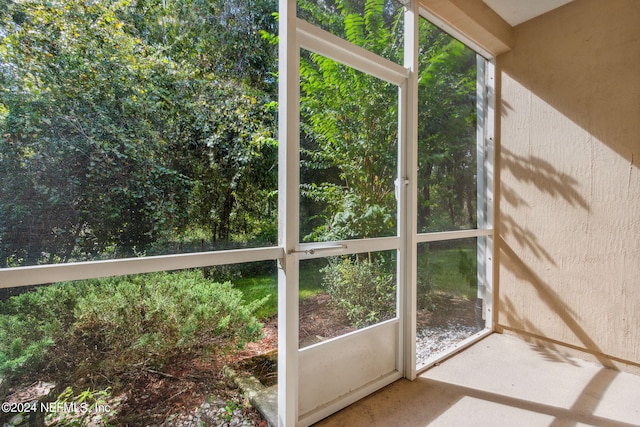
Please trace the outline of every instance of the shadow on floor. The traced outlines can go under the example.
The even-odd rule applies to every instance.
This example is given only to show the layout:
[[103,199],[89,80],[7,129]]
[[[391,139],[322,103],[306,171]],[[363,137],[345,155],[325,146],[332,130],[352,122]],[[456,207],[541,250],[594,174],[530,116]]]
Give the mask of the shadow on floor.
[[315,425],[323,427],[338,426],[487,426],[552,426],[557,427],[583,425],[614,427],[640,426],[640,376],[613,370],[574,357],[568,364],[550,360],[526,342],[512,336],[493,334],[465,351],[424,373],[414,381],[400,380]]

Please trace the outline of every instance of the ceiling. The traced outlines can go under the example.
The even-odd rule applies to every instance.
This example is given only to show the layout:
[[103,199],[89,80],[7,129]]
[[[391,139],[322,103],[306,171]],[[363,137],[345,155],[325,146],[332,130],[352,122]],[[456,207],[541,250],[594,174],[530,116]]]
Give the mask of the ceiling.
[[543,14],[570,2],[574,0],[483,0],[486,4],[502,17],[506,21],[511,25],[514,26]]

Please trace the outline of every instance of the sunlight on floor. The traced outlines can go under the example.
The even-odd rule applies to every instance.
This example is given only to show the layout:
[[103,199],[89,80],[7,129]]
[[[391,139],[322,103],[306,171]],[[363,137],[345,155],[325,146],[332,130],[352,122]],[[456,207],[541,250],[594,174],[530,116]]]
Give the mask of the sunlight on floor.
[[560,350],[553,350],[533,345],[512,336],[493,334],[470,348],[426,372],[413,382],[402,380],[391,385],[317,424],[319,426],[433,426],[574,426],[589,425],[613,427],[640,426],[640,376],[608,369],[565,354]]

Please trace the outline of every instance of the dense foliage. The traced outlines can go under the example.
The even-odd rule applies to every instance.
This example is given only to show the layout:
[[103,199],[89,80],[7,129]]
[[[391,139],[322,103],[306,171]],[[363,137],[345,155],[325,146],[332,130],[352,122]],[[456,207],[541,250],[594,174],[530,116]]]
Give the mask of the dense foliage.
[[[301,234],[306,240],[319,241],[394,236],[397,228],[396,179],[398,175],[398,87],[319,55],[303,51],[301,61],[302,194]],[[475,53],[427,22],[420,21],[419,136],[418,220],[419,232],[475,227],[476,215],[476,66]],[[325,286],[334,303],[345,309],[355,326],[367,325],[395,316],[395,283],[392,275],[384,272],[385,260],[377,252],[333,260],[323,269]],[[329,31],[395,62],[402,62],[402,12],[392,7],[398,3],[380,0],[368,0],[361,2],[340,1],[333,10],[328,2],[310,2],[314,7],[301,11],[301,15]],[[420,272],[419,291],[422,299],[431,289],[430,273],[423,268]]]
[[419,170],[418,193],[418,227],[420,232],[451,230],[476,227],[476,180],[476,54],[461,43],[424,21],[420,28],[419,82],[418,159]]
[[215,283],[204,278],[199,270],[174,273],[160,273],[51,285],[11,298],[0,305],[0,374],[14,373],[38,367],[57,370],[71,377],[86,375],[110,378],[132,369],[160,368],[177,356],[194,355],[232,350],[260,337],[261,325],[253,315],[264,301],[258,300],[248,304],[243,302],[242,293],[227,283]]
[[[276,0],[161,0],[90,2],[83,0],[1,0],[0,7],[0,173],[4,181],[0,191],[0,267],[267,244],[275,244],[277,207],[276,74]],[[320,240],[386,236],[396,234],[395,180],[396,174],[398,88],[321,56],[303,50],[301,64],[302,172],[301,235],[308,240]],[[419,228],[424,231],[474,226],[475,222],[475,54],[423,20],[420,33],[420,137]],[[298,15],[351,42],[400,64],[402,56],[402,8],[395,0],[299,0]]]
[[[396,233],[396,216],[394,180],[397,175],[398,127],[398,87],[319,55],[303,51],[301,62],[301,98],[302,158],[303,234],[307,240],[331,240],[388,236]],[[343,36],[352,43],[394,60],[401,58],[402,13],[401,9],[385,10],[385,1],[369,0],[365,2],[339,2],[339,10],[331,15],[335,20],[328,20],[326,12],[315,17],[319,24],[331,22],[329,30]]]
[[183,246],[197,242],[197,249],[235,240],[254,239],[274,243],[276,160],[274,91],[275,47],[259,33],[275,30],[274,1],[237,2],[147,1],[87,2],[83,0],[30,1],[10,2],[0,21],[0,171],[4,184],[0,190],[0,264],[7,266],[186,250]]

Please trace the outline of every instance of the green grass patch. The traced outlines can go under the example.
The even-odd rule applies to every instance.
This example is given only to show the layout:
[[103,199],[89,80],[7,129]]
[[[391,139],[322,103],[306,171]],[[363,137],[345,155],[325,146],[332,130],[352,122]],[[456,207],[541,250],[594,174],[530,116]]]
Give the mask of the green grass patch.
[[474,276],[477,267],[475,240],[472,244],[465,244],[455,248],[437,249],[421,252],[418,257],[418,265],[426,269],[430,272],[433,287],[433,291],[446,293],[452,295],[469,299],[475,299],[477,294],[477,287],[469,285],[469,275]]
[[235,288],[240,290],[243,294],[243,301],[248,304],[253,301],[268,297],[267,301],[255,313],[256,317],[263,320],[277,314],[278,301],[277,294],[277,275],[257,275],[259,276],[241,278],[233,280],[233,284]]
[[328,264],[327,259],[315,259],[311,260],[306,260],[300,263],[300,276],[299,299],[305,299],[310,298],[320,293],[326,292],[323,286],[323,274],[320,270]]
[[[258,309],[255,314],[258,318],[264,320],[277,314],[278,301],[277,294],[277,274],[257,274],[255,275],[232,279],[233,286],[243,293],[243,301],[247,303],[267,297],[268,299],[263,306]],[[327,264],[326,260],[308,260],[300,263],[300,284],[299,295],[300,299],[307,299],[325,291],[322,285],[323,275],[319,270]]]

